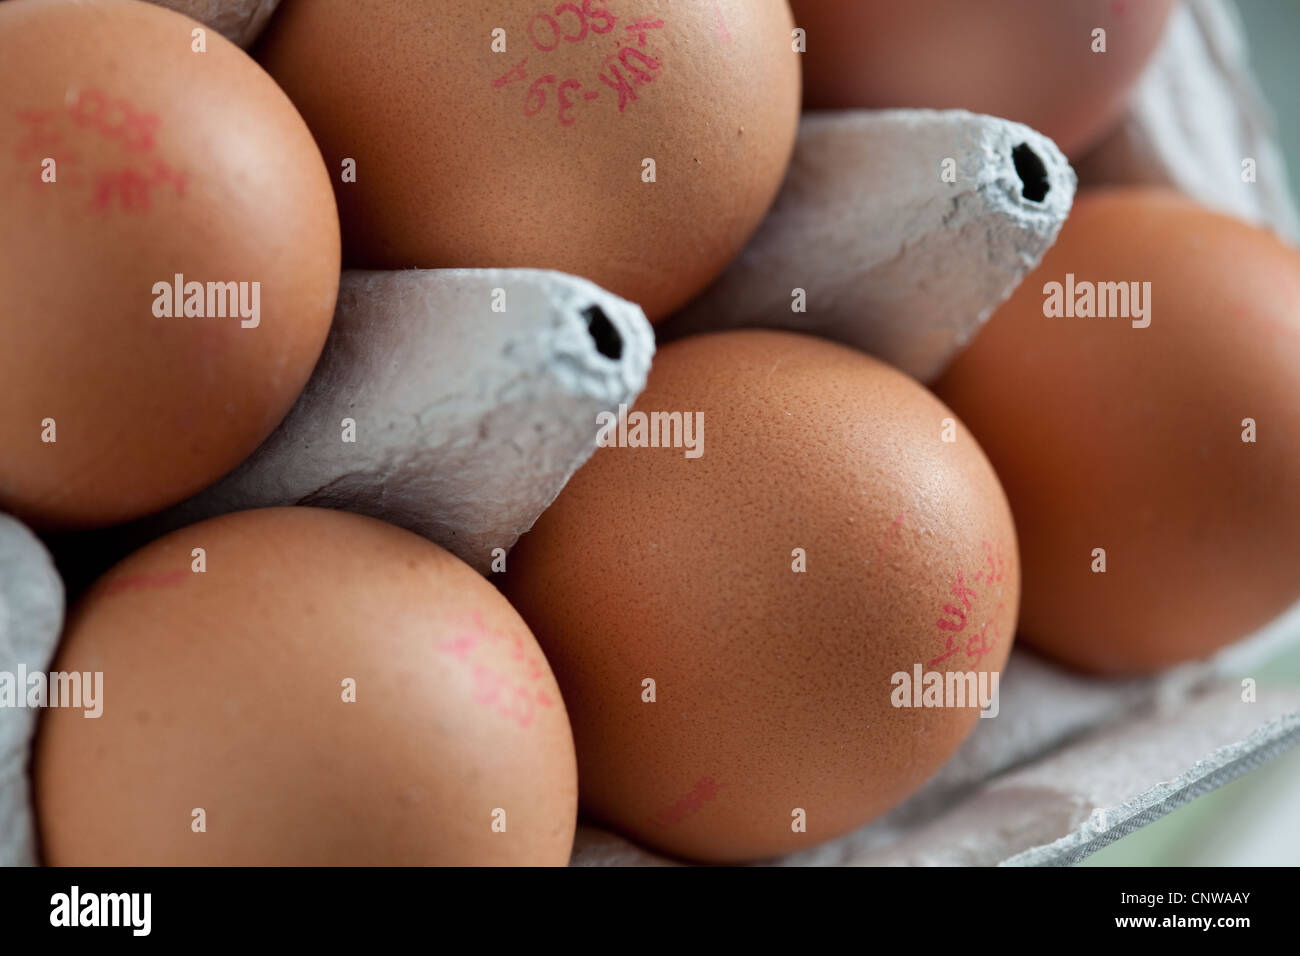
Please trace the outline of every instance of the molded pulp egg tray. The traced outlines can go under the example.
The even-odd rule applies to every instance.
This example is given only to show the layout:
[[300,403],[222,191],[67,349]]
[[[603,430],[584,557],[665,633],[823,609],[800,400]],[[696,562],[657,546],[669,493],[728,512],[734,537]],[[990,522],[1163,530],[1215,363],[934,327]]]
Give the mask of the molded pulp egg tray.
[[[853,111],[805,116],[787,183],[759,233],[723,278],[662,331],[669,335],[770,321],[855,345],[926,381],[937,375],[1050,247],[1070,208],[1076,184],[1167,184],[1214,208],[1269,227],[1294,244],[1300,231],[1265,111],[1248,70],[1242,29],[1225,0],[1188,0],[1178,7],[1120,125],[1075,171],[1048,139],[1018,124],[957,111]],[[232,510],[286,504],[321,505],[369,514],[421,533],[487,573],[491,546],[524,533],[593,450],[596,414],[632,404],[644,386],[655,338],[640,309],[578,278],[530,270],[406,270],[344,273],[330,341],[307,389],[277,432],[233,474],[176,508],[111,533],[118,553],[176,527]],[[776,864],[1069,865],[1300,742],[1300,687],[1254,686],[1252,670],[1300,641],[1300,605],[1213,658],[1149,678],[1119,681],[1081,677],[1021,649],[1014,650],[1002,676],[997,718],[985,720],[929,783],[888,815],[857,831]],[[16,520],[0,515],[0,671],[48,670],[62,624],[65,589],[42,543]],[[38,863],[27,773],[37,712],[15,708],[0,714],[0,864]],[[386,430],[385,446],[360,464],[354,450],[306,439],[339,418],[332,396],[361,394]],[[671,864],[615,834],[580,825],[572,861],[576,865]],[[276,4],[269,0],[226,5],[214,25],[247,46]],[[790,312],[788,292],[762,280],[778,262],[806,277],[809,297],[834,305],[815,314]],[[496,288],[507,288],[513,308],[490,326],[457,321]],[[1243,156],[1257,159],[1258,181],[1227,188],[1217,170],[1238,167]],[[938,182],[929,170],[934,154],[957,158],[960,184]],[[203,18],[199,0],[159,0]],[[1039,161],[1027,167],[1012,154],[1025,145]],[[1047,191],[1026,189],[1029,174]]]

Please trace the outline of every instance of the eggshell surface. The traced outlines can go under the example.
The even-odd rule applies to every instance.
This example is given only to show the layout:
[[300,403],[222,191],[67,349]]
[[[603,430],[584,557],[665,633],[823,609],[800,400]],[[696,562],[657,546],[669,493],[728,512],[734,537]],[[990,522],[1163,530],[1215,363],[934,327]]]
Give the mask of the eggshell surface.
[[1112,127],[1122,111],[1127,96],[1158,43],[1174,0],[978,0],[908,0],[905,4],[888,0],[791,0],[798,26],[806,31],[807,52],[804,56],[805,102],[811,108],[898,108],[966,109],[1021,122],[1051,137],[1069,157],[1078,158]]
[[[81,709],[49,708],[38,732],[35,771],[36,802],[46,862],[57,865],[562,865],[567,863],[575,829],[577,794],[572,736],[555,681],[527,627],[493,587],[462,562],[420,537],[369,518],[307,507],[238,512],[177,531],[127,558],[97,583],[74,611],[54,669],[102,674],[102,716],[87,720]],[[195,548],[203,548],[206,571],[194,572]]]
[[39,526],[72,528],[117,523],[156,510],[196,492],[238,464],[269,434],[295,400],[322,349],[333,311],[340,262],[337,213],[319,151],[287,98],[248,56],[214,31],[206,31],[206,52],[194,52],[193,21],[157,6],[123,0],[10,0],[0,6],[0,327],[6,346],[0,350],[0,506]]
[[977,720],[977,708],[894,707],[898,672],[999,672],[1010,649],[1019,595],[1015,533],[998,480],[969,434],[934,397],[908,377],[848,347],[784,332],[742,331],[687,338],[662,348],[634,412],[702,414],[702,454],[688,458],[684,447],[605,446],[584,466],[511,554],[505,589],[548,655],[571,710],[585,811],[650,846],[698,861],[750,860],[801,850],[866,822],[910,795],[955,749]]
[[[1007,490],[1020,535],[1024,572],[1022,640],[1075,667],[1104,674],[1144,673],[1205,655],[1264,624],[1300,595],[1300,254],[1261,231],[1159,190],[1120,189],[1081,196],[1056,245],[935,386],[939,394],[963,417],[987,451]],[[1100,312],[1101,290],[1090,308],[1085,299],[1104,283],[1125,283],[1129,305],[1116,292],[1105,292],[1107,318],[1060,315],[1048,298],[1059,292],[1063,306],[1069,274],[1077,311]]]
[[440,0],[290,0],[282,5],[257,55],[307,118],[333,175],[342,219],[346,263],[366,268],[505,267],[548,268],[579,275],[641,305],[652,321],[680,306],[718,275],[734,257],[772,202],[791,155],[799,110],[799,59],[792,46],[790,12],[785,0],[575,0],[495,0],[472,4]]

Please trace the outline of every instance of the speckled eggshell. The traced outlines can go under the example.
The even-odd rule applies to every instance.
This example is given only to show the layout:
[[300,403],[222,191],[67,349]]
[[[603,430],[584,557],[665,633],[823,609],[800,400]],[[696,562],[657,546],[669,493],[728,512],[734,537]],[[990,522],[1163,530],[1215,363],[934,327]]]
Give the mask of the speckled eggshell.
[[[806,31],[807,52],[804,56],[805,102],[811,108],[898,108],[965,109],[1022,122],[1052,138],[1071,159],[1078,159],[1118,120],[1128,94],[1158,44],[1174,0],[796,0],[790,1],[800,28]],[[1105,52],[1093,51],[1100,41],[1097,30],[1104,31]]]
[[[524,623],[494,588],[468,566],[421,537],[369,518],[309,507],[237,512],[177,531],[127,558],[87,592],[71,619],[54,669],[103,673],[103,716],[87,720],[79,709],[48,708],[38,732],[34,778],[45,862],[58,865],[565,865],[571,851],[577,811],[576,763],[568,721],[553,675]],[[193,571],[194,548],[203,548],[206,572]]]
[[[703,455],[687,459],[683,448],[608,447],[598,450],[510,555],[506,591],[547,652],[570,708],[578,751],[582,802],[587,812],[652,847],[704,862],[752,860],[806,848],[871,820],[918,788],[953,752],[977,720],[977,709],[894,707],[894,674],[923,670],[1000,672],[1014,633],[1018,596],[1018,553],[1009,511],[995,475],[971,436],[938,400],[905,375],[848,347],[785,332],[741,331],[684,339],[661,349],[636,410],[704,413]],[[795,832],[799,809],[805,813],[806,832]]]
[[[1121,189],[1082,195],[1052,250],[935,386],[978,436],[1006,487],[1019,531],[1025,568],[1021,636],[1027,643],[1078,668],[1106,674],[1141,674],[1208,654],[1270,620],[1300,596],[1300,254],[1263,231],[1201,208],[1176,194],[1144,189]],[[1150,282],[1150,325],[1135,329],[1132,317],[1045,317],[1045,284],[1065,282],[1069,272],[1076,282]]]
[[[800,101],[799,56],[792,47],[792,20],[786,0],[575,0],[488,0],[471,4],[446,0],[285,0],[259,48],[258,57],[299,107],[318,140],[337,189],[347,263],[364,267],[537,267],[577,274],[641,305],[652,322],[685,303],[726,268],[771,204],[792,154]],[[355,160],[355,182],[343,181],[344,163]],[[647,182],[646,160],[654,160],[653,182]]]
[[[283,418],[306,382],[329,330],[338,285],[340,254],[337,212],[319,152],[289,100],[249,56],[211,29],[205,32],[206,52],[193,51],[195,22],[156,5],[120,0],[8,0],[0,5],[0,338],[0,507],[42,528],[79,528],[125,521],[177,502],[214,481],[249,455]],[[201,316],[179,314],[155,286],[173,286],[177,275],[204,285]],[[207,283],[242,283],[249,307],[256,282],[261,316],[247,319],[207,293]]]

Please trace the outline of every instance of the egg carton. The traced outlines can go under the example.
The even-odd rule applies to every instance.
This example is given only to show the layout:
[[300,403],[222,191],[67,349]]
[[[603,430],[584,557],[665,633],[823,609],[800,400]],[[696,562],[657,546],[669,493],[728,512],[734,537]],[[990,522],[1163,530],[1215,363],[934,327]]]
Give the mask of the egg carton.
[[185,15],[216,30],[232,42],[246,49],[250,48],[265,28],[271,16],[279,5],[280,0],[148,0],[154,3]]
[[[16,519],[0,513],[0,674],[13,675],[48,671],[64,618],[64,587],[48,552],[34,534]],[[28,774],[32,740],[39,711],[24,707],[0,708],[0,865],[29,865],[36,862],[35,832],[31,810]]]
[[[168,531],[232,511],[284,505],[314,505],[363,513],[414,531],[442,545],[485,575],[501,569],[501,559],[595,450],[599,416],[633,404],[644,386],[654,350],[654,333],[640,308],[580,278],[542,270],[458,270],[344,271],[330,334],[310,381],[283,422],[249,459],[213,486],[159,514],[101,532],[50,537],[69,579],[71,596],[118,559]],[[916,187],[887,202],[844,207],[835,241],[841,245],[864,233],[871,218],[887,214],[913,223],[909,233],[860,251],[885,267],[857,287],[858,298],[830,290],[841,278],[832,272],[811,293],[842,300],[836,326],[842,337],[919,368],[937,368],[1037,262],[1056,236],[1073,196],[1074,174],[1051,142],[1019,124],[972,114],[901,112],[806,122],[786,194],[818,189],[818,210],[835,211],[820,174],[830,166],[832,186],[853,185],[851,158],[871,152],[885,175],[912,175]],[[0,553],[0,647],[0,671],[44,670],[52,659],[60,628],[48,613],[30,613],[62,602],[63,583],[34,537],[9,518]],[[25,765],[34,723],[33,711],[0,711],[0,842],[0,863],[35,861]],[[1012,151],[1026,142],[1042,160],[1038,169],[1053,185],[1051,203],[1029,203]],[[936,148],[955,157],[959,185],[911,172]],[[924,305],[930,328],[908,330],[909,310],[872,312],[864,303],[910,298]],[[767,233],[800,244],[809,220],[796,214],[793,230],[780,227]],[[950,277],[985,274],[963,290]],[[927,260],[941,250],[949,266],[936,271]]]
[[[220,481],[174,508],[109,532],[111,555],[122,555],[174,529],[239,509],[298,505],[327,507],[376,517],[433,540],[487,575],[595,450],[598,419],[633,403],[644,387],[654,351],[654,334],[641,309],[584,279],[546,270],[459,270],[343,271],[331,330],[310,381],[285,419],[249,459]],[[339,440],[350,426],[352,442]]]
[[[1208,661],[1179,667],[1145,680],[1096,680],[1070,673],[1024,649],[1014,650],[1004,670],[997,718],[979,721],[972,735],[929,783],[888,815],[847,836],[772,862],[780,865],[1070,865],[1300,743],[1300,688],[1260,686],[1245,675],[1300,642],[1299,603],[1276,621]],[[1177,189],[1205,205],[1271,230],[1295,244],[1300,228],[1269,114],[1250,72],[1243,29],[1233,7],[1222,0],[1187,0],[1174,10],[1161,43],[1115,131],[1076,168],[1082,187],[1116,184],[1160,185]],[[573,865],[674,865],[672,861],[595,827],[579,827]],[[931,352],[936,357],[956,354],[964,343],[954,335]],[[1255,182],[1236,176],[1246,158],[1254,160]],[[789,250],[793,258],[815,257],[818,251],[815,247]],[[979,316],[967,315],[967,331],[977,331]],[[779,249],[764,255],[779,262]]]
[[802,117],[790,170],[770,213],[726,273],[696,300],[657,329],[661,339],[738,327],[780,328],[825,337],[866,351],[924,382],[937,378],[999,304],[1006,300],[1054,242],[1073,204],[1076,174],[1053,141],[1020,123],[958,110],[849,110],[811,113]]
[[[639,309],[577,278],[528,270],[409,270],[389,273],[344,273],[334,328],[313,380],[277,432],[235,474],[165,514],[102,535],[67,538],[60,557],[76,552],[87,577],[162,531],[227,511],[277,504],[319,504],[367,513],[419,531],[487,573],[594,450],[596,415],[636,400],[653,352],[653,335]],[[964,113],[899,110],[805,117],[790,174],[771,215],[728,275],[665,330],[668,334],[767,321],[852,343],[927,379],[941,371],[1052,244],[1074,196],[1075,174],[1051,142],[1016,123]],[[1300,641],[1300,610],[1218,658],[1139,681],[1099,681],[1072,675],[1020,649],[1006,665],[998,718],[985,720],[933,780],[891,814],[853,834],[776,862],[784,864],[1069,864],[1295,743],[1300,733],[1300,691],[1263,688],[1248,702],[1236,677],[1256,653]],[[1295,220],[1266,117],[1246,69],[1239,27],[1218,0],[1190,0],[1175,12],[1167,36],[1116,133],[1080,167],[1083,182],[1161,182],[1295,238]],[[0,671],[48,669],[61,625],[64,586],[40,542],[16,521],[0,516]],[[26,775],[35,711],[3,709],[0,713],[0,864],[37,862]],[[671,864],[611,833],[582,825],[572,855],[575,865]],[[207,13],[247,45],[274,2],[164,0],[192,15]],[[1258,189],[1224,191],[1210,163],[1236,154],[1258,158]],[[787,286],[757,280],[799,274],[809,310],[793,311]],[[1188,89],[1202,90],[1219,112],[1181,101]],[[340,445],[347,418],[360,429],[358,443]],[[952,157],[957,179],[942,180],[936,163]]]

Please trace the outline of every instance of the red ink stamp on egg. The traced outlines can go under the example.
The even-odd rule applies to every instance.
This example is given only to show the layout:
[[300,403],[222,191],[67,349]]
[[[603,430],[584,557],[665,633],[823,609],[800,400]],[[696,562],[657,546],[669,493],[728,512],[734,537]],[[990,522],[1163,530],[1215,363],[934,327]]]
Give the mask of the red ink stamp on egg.
[[130,575],[113,580],[107,583],[104,590],[104,596],[114,595],[130,591],[147,590],[174,587],[182,584],[191,572],[178,570],[164,573]]
[[[515,631],[503,631],[487,627],[480,610],[475,610],[471,618],[471,623],[456,630],[452,637],[436,642],[435,649],[440,653],[456,659],[470,669],[474,687],[471,697],[479,705],[493,710],[524,729],[533,723],[537,708],[555,707],[555,700],[535,683],[541,680],[546,672],[540,655],[529,652],[523,634]],[[488,661],[479,658],[477,651],[484,646],[506,644],[508,656],[524,668],[524,678],[522,682]]]
[[512,70],[493,81],[492,86],[495,88],[502,88],[512,83],[522,81],[526,79],[526,75],[525,68],[529,59],[525,56]]
[[[74,192],[87,194],[87,208],[101,215],[117,209],[129,213],[145,213],[151,208],[153,196],[162,189],[184,196],[186,177],[155,155],[161,120],[157,114],[138,109],[128,99],[113,96],[95,87],[71,91],[61,109],[23,109],[16,114],[26,133],[14,151],[19,162],[42,161],[34,177],[38,185],[46,181],[42,178],[44,159],[54,159],[58,176],[49,182],[68,186]],[[70,149],[69,141],[90,136],[99,148],[88,159],[83,151]]]
[[720,785],[710,776],[700,779],[688,793],[674,803],[655,812],[651,818],[654,823],[667,826],[677,824],[692,814],[697,812],[707,803],[716,798]]
[[995,622],[1005,608],[1005,603],[999,602],[996,610],[979,629],[958,637],[979,611],[978,605],[982,595],[992,599],[1000,596],[1001,590],[995,586],[1007,580],[1012,572],[1004,558],[1000,541],[995,546],[985,539],[981,544],[981,563],[969,580],[958,570],[947,594],[935,626],[944,638],[944,651],[925,664],[930,668],[964,651],[968,663],[977,666],[983,658],[1000,641],[999,626]]
[[[973,634],[967,643],[965,649],[968,657],[977,668],[984,656],[996,646],[999,636],[999,627],[996,622],[997,617],[1001,615],[1005,605],[1000,602],[996,611],[991,619],[985,623],[979,634]],[[992,635],[988,634],[992,628]]]
[[715,15],[715,28],[717,35],[722,42],[728,44],[732,43],[732,37],[727,27],[721,6],[717,0],[713,0],[714,11]]
[[898,514],[892,523],[883,543],[880,549],[880,556],[882,559],[888,555],[899,539],[902,526],[906,518],[906,511]]
[[19,159],[43,156],[50,150],[61,147],[64,142],[63,134],[57,129],[57,114],[55,110],[40,110],[29,109],[17,111],[16,117],[25,129],[25,137],[20,140],[15,152]]
[[625,31],[633,35],[637,40],[637,46],[644,48],[646,45],[647,31],[652,30],[659,30],[663,29],[665,25],[662,19],[654,20],[641,20],[625,27]]
[[569,2],[559,4],[555,9],[554,15],[558,23],[567,13],[577,20],[578,25],[577,32],[565,32],[561,35],[565,41],[571,43],[580,42],[588,37],[589,23],[584,13],[574,4]]
[[578,123],[582,112],[578,107],[601,100],[599,89],[590,88],[602,84],[616,94],[620,114],[639,99],[635,86],[651,83],[662,73],[663,61],[651,50],[653,34],[666,28],[661,18],[640,17],[625,25],[621,37],[613,35],[619,19],[598,0],[568,0],[538,11],[526,22],[525,31],[534,50],[543,55],[552,53],[564,45],[599,44],[592,51],[593,56],[603,50],[601,58],[593,61],[585,84],[580,76],[565,76],[542,67],[530,74],[527,57],[505,74],[492,81],[493,88],[500,90],[531,79],[522,100],[521,109],[526,117],[551,116],[558,125],[568,128]]

